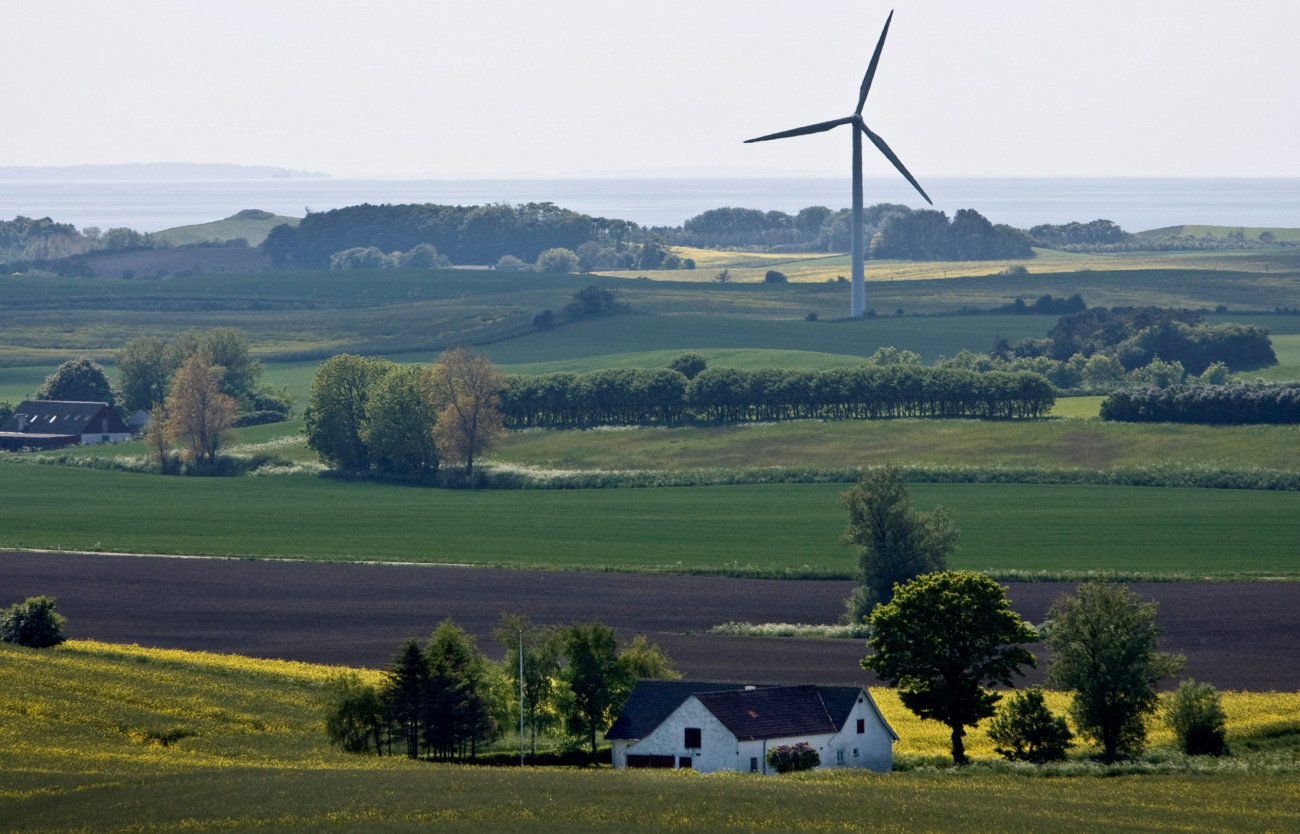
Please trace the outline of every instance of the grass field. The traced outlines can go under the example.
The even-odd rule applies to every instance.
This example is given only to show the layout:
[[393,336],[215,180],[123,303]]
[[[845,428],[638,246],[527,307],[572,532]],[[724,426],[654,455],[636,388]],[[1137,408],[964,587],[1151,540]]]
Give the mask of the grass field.
[[[1207,426],[1168,424],[1126,424],[1077,419],[1001,422],[992,421],[903,419],[870,421],[803,421],[734,426],[571,431],[527,431],[510,434],[493,459],[504,463],[562,470],[684,470],[717,467],[792,467],[829,468],[895,463],[900,465],[1033,467],[1047,469],[1138,467],[1216,468],[1233,472],[1258,468],[1288,471],[1300,470],[1300,426]],[[1095,414],[1099,397],[1062,400],[1062,409]]]
[[[264,478],[191,479],[50,466],[4,465],[0,467],[0,494],[7,496],[0,545],[10,547],[354,561],[396,561],[530,567],[849,577],[855,564],[852,550],[836,543],[846,520],[836,501],[843,485],[775,485],[642,489],[488,491],[436,490],[295,476]],[[952,567],[1033,572],[1116,570],[1136,574],[1174,574],[1191,577],[1298,576],[1295,547],[1300,538],[1300,493],[1082,486],[914,484],[917,506],[952,506],[963,534],[961,550],[950,559]]]
[[[564,275],[466,270],[223,273],[150,280],[0,277],[0,366],[51,365],[83,353],[105,361],[127,340],[142,334],[168,336],[182,329],[233,326],[246,330],[259,356],[286,361],[323,358],[344,351],[389,355],[435,351],[456,344],[490,345],[508,355],[515,340],[529,342],[501,361],[509,364],[575,358],[571,355],[528,355],[527,349],[586,338],[584,356],[673,349],[747,347],[859,354],[875,335],[862,336],[858,347],[844,350],[841,338],[811,327],[799,331],[796,345],[787,331],[770,339],[769,325],[799,323],[814,312],[828,326],[844,318],[849,286],[833,280],[848,267],[844,256],[779,261],[752,253],[715,253],[736,266],[735,275],[755,277],[723,285],[709,280],[713,267],[643,276]],[[992,308],[1049,293],[1062,298],[1079,292],[1091,306],[1145,305],[1265,311],[1293,304],[1300,252],[1267,252],[1084,256],[1045,252],[1031,262],[1027,275],[1002,275],[1005,263],[871,263],[867,306],[891,320],[900,308],[909,316]],[[569,325],[538,335],[530,321],[542,309],[562,310],[577,289],[593,282],[612,289],[631,312],[653,317],[640,334],[623,332],[639,322],[602,330]],[[909,320],[901,335],[882,330],[883,344],[921,345],[929,357],[967,347],[985,349],[991,342],[987,331],[970,341],[947,336],[943,345],[928,349],[927,335],[945,329]],[[786,284],[765,284],[760,276],[773,263],[796,280]],[[1026,319],[1002,336],[1043,335],[1047,328]],[[705,323],[684,333],[665,319],[685,314]],[[738,320],[725,333],[718,329],[721,319]],[[960,331],[966,327],[954,318],[946,329]]]
[[[0,825],[12,832],[172,832],[214,830],[461,831],[860,831],[863,819],[889,820],[883,831],[1097,831],[1279,831],[1300,813],[1300,786],[1292,744],[1300,707],[1296,694],[1225,693],[1229,742],[1239,753],[1233,761],[1188,764],[1168,753],[1156,757],[1165,773],[1098,778],[1099,768],[1082,766],[1076,775],[1046,779],[995,765],[876,774],[826,771],[789,777],[635,771],[491,768],[444,765],[347,755],[327,747],[319,719],[321,684],[339,670],[332,668],[77,641],[49,651],[0,646],[0,757],[7,765],[0,797]],[[902,739],[897,754],[937,758],[947,749],[943,735],[903,710],[892,690],[873,689],[873,695]],[[968,735],[968,750],[977,761],[992,757],[989,741],[979,729]],[[1160,730],[1150,740],[1155,747],[1168,743],[1168,733]],[[1060,710],[1062,697],[1051,693],[1053,708]]]

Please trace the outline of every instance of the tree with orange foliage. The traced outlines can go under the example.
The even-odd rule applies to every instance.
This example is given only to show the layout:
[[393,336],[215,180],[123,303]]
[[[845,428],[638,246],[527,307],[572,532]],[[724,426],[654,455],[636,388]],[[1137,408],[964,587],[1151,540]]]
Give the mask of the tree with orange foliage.
[[238,410],[236,400],[221,391],[225,368],[211,364],[201,353],[187,358],[172,378],[165,404],[167,418],[166,435],[174,441],[183,440],[188,444],[190,456],[198,463],[213,463],[225,433],[233,426]]
[[505,431],[501,412],[499,395],[504,383],[503,375],[496,371],[489,360],[464,348],[458,348],[443,352],[435,363],[431,389],[438,411],[434,434],[440,459],[450,464],[463,464],[465,476],[471,475],[475,457],[488,450]]

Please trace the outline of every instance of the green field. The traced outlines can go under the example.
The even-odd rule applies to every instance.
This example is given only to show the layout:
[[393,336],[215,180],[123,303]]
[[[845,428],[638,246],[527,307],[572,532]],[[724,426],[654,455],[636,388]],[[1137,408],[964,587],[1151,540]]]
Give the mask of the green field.
[[[848,577],[853,570],[854,552],[836,542],[847,521],[836,500],[844,485],[771,485],[642,489],[485,491],[435,490],[297,476],[217,479],[180,478],[50,466],[0,465],[0,493],[6,496],[0,545],[8,547],[355,561],[397,561],[528,567]],[[961,550],[950,560],[954,568],[1039,572],[1117,570],[1131,573],[1216,577],[1272,575],[1298,576],[1295,542],[1300,541],[1300,493],[1078,486],[916,484],[912,489],[919,507],[952,506],[963,533]]]
[[[1229,744],[1240,753],[1232,761],[1189,764],[1167,751],[1152,750],[1157,775],[1115,775],[1081,762],[1052,779],[997,765],[982,729],[968,735],[968,751],[979,764],[965,770],[911,771],[881,774],[827,771],[783,777],[662,771],[472,767],[343,754],[327,746],[320,719],[322,684],[340,670],[330,667],[76,641],[43,651],[0,645],[0,759],[6,767],[0,792],[0,827],[9,832],[343,831],[591,832],[622,831],[858,831],[866,820],[890,820],[884,831],[1094,832],[1102,819],[1107,831],[1280,831],[1300,813],[1300,785],[1292,750],[1276,741],[1294,736],[1298,704],[1296,694],[1225,693]],[[872,694],[901,738],[895,753],[936,758],[946,749],[944,735],[904,710],[891,690],[875,688]],[[1156,748],[1170,744],[1168,731],[1158,730],[1150,740]],[[1049,693],[1058,712],[1064,696]]]
[[[917,314],[949,314],[1008,305],[1013,299],[1081,294],[1090,306],[1146,305],[1264,311],[1293,304],[1300,252],[1252,252],[1074,256],[1044,253],[1024,276],[999,275],[998,264],[873,264],[867,305],[881,314],[872,322],[844,322],[849,287],[836,281],[718,284],[683,271],[649,278],[447,269],[332,272],[269,272],[128,280],[0,276],[0,366],[51,365],[83,353],[104,360],[129,339],[147,333],[166,337],[182,329],[233,326],[245,329],[261,357],[286,361],[323,358],[345,351],[387,355],[434,352],[457,343],[490,346],[504,365],[651,350],[742,347],[866,355],[884,343],[913,349],[930,358],[967,347],[985,350],[998,333],[1010,339],[1044,334],[1052,322],[1025,319],[968,323],[959,314],[933,322],[914,319]],[[530,322],[543,309],[562,310],[577,289],[593,282],[612,289],[636,318],[621,319],[619,324],[568,325],[539,334]],[[821,256],[810,261],[818,268],[839,269]],[[753,258],[747,253],[728,253],[729,258]],[[814,312],[821,322],[803,321]]]
[[[822,469],[885,464],[956,467],[1025,467],[1049,470],[1070,469],[1104,470],[1125,467],[1300,471],[1300,426],[1208,426],[1173,424],[1130,424],[1077,419],[1013,421],[901,419],[868,421],[806,421],[710,427],[598,429],[583,431],[528,431],[509,434],[493,457],[496,461],[545,469],[576,470],[687,470],[720,467],[784,467]],[[1095,413],[1097,398],[1081,398],[1090,404],[1077,407]]]

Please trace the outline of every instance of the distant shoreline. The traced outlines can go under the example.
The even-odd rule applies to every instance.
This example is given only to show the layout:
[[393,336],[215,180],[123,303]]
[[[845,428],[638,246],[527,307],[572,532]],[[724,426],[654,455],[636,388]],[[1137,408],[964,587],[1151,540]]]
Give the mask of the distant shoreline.
[[[24,216],[99,228],[127,227],[144,232],[208,223],[250,208],[292,217],[360,204],[428,203],[454,205],[545,202],[583,214],[626,220],[648,227],[675,226],[711,208],[734,207],[794,214],[807,206],[848,207],[849,177],[645,177],[637,178],[364,180],[302,175],[286,176],[254,175],[283,169],[219,166],[226,178],[194,179],[196,167],[178,168],[192,178],[91,181],[66,178],[75,169],[62,169],[65,179],[11,181],[0,187],[0,219]],[[936,178],[921,178],[937,209],[951,216],[959,209],[973,208],[993,222],[1028,228],[1038,224],[1108,219],[1133,232],[1184,225],[1283,228],[1300,227],[1300,178]],[[899,203],[926,209],[902,177],[869,176],[866,180],[866,203]],[[15,169],[31,174],[39,169],[0,168],[0,182]]]
[[219,163],[134,163],[124,164],[57,166],[0,166],[0,182],[167,182],[282,179],[328,179],[329,175],[317,172],[309,172],[273,166],[250,166]]

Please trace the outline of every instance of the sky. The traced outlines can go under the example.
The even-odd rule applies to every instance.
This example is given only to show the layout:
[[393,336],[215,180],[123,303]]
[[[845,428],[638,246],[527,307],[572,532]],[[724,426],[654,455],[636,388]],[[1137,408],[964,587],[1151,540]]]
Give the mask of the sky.
[[[629,0],[355,0],[114,0],[110,2],[0,0],[7,35],[0,59],[6,116],[0,135],[0,166],[196,162],[272,165],[349,177],[526,178],[605,176],[838,176],[849,170],[849,130],[755,145],[741,144],[747,138],[849,114],[886,15],[896,11],[864,116],[917,177],[1300,177],[1300,4],[1292,0],[1088,0],[1082,3],[1041,0]],[[867,177],[889,175],[892,168],[868,146]]]

